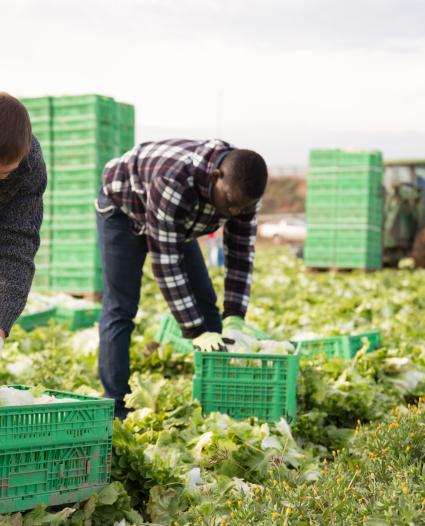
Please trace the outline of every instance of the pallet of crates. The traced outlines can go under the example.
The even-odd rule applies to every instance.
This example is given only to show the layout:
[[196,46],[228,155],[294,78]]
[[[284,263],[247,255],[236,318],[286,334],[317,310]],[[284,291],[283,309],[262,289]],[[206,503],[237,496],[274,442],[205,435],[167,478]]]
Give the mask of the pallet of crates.
[[383,209],[382,177],[383,171],[382,154],[378,152],[361,152],[341,151],[338,184],[339,205],[337,218],[338,232],[336,243],[336,267],[341,268],[360,268],[374,270],[382,267],[382,231]]
[[47,186],[43,198],[44,209],[42,226],[40,232],[40,245],[35,258],[35,265],[36,269],[33,284],[33,289],[41,292],[48,291],[50,287],[51,238],[52,236],[51,227],[53,184],[52,176],[53,166],[53,146],[52,123],[52,97],[46,95],[45,97],[27,98],[20,99],[26,107],[30,116],[33,133],[40,143],[42,150],[47,172]]
[[69,211],[61,217],[57,212],[67,205],[57,204],[55,210],[52,229],[53,233],[51,279],[51,289],[55,291],[81,295],[90,295],[102,292],[102,281],[95,215],[94,206],[87,203],[80,205],[68,204],[70,210],[80,209],[82,215],[73,214]]
[[[58,402],[41,403],[0,406],[0,514],[29,510],[39,505],[52,506],[77,502],[87,499],[110,482],[111,459],[112,426],[114,411],[114,401],[110,400],[55,391],[47,390],[44,394],[58,398]],[[29,387],[19,386],[9,386],[25,392]]]
[[306,266],[317,268],[328,268],[335,265],[335,250],[337,230],[335,225],[336,221],[338,200],[338,174],[339,150],[313,150],[310,155],[310,165],[307,184],[306,209],[307,233],[304,249],[304,258]]
[[94,203],[100,187],[101,175],[105,164],[116,155],[116,104],[113,98],[96,95],[75,96],[57,97],[53,99],[54,177],[55,186],[53,200],[52,289],[77,294],[90,294],[102,292],[102,282]]
[[381,267],[382,193],[381,189],[382,173],[382,155],[378,152],[355,152],[340,150],[316,150],[311,152],[306,205],[307,227],[307,237],[305,245],[305,262],[308,267],[317,268],[352,268],[375,269]]

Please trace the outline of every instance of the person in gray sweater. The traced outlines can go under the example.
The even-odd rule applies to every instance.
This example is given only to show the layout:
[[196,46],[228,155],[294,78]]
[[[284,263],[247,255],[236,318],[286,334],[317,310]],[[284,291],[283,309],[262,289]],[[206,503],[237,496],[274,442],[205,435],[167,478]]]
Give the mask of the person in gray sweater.
[[40,146],[36,138],[32,135],[30,119],[26,108],[15,98],[8,94],[0,92],[0,351],[3,344],[3,339],[7,337],[12,326],[23,310],[27,300],[35,270],[34,259],[40,243],[39,233],[43,216],[43,204],[42,199],[47,183],[46,169]]

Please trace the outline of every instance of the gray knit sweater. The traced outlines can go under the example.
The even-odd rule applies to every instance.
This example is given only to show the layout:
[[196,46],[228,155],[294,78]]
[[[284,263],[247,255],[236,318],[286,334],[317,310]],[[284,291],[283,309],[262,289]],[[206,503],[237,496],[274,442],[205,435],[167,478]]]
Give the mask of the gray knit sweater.
[[31,285],[34,273],[34,258],[40,243],[39,232],[43,215],[43,208],[42,197],[46,187],[47,179],[46,169],[40,146],[37,139],[33,137],[31,150],[28,156],[20,163],[19,167],[4,180],[0,182],[0,327],[8,335],[12,325],[21,313],[25,305]]

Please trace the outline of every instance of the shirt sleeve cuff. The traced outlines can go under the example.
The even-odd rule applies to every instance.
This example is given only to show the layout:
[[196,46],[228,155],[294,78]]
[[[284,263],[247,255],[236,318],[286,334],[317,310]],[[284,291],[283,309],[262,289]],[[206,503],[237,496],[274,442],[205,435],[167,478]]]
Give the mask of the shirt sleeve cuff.
[[192,328],[182,328],[182,333],[185,338],[189,339],[193,339],[207,331],[205,325],[204,325]]
[[225,310],[222,316],[222,319],[224,319],[230,316],[235,316],[245,319],[246,312],[243,312],[235,310]]

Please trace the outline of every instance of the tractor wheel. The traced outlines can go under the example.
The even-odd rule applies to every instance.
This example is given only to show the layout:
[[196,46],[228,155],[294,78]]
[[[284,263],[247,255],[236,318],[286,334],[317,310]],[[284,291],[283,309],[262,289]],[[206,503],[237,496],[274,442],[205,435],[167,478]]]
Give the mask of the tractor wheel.
[[417,231],[413,245],[411,255],[415,262],[416,267],[425,268],[425,229]]

